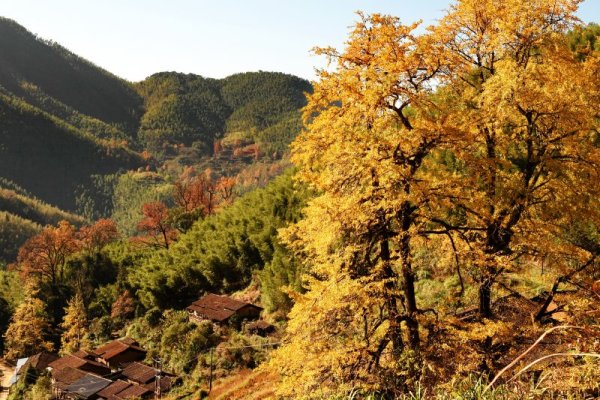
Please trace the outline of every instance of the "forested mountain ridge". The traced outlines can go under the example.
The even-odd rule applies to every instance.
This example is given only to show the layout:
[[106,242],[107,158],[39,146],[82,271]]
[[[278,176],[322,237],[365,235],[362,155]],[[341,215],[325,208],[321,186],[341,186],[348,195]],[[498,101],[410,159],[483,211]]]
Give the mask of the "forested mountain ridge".
[[[162,162],[175,159],[175,164],[202,164],[213,169],[239,172],[248,164],[268,153],[270,160],[279,159],[300,129],[298,110],[305,104],[304,93],[312,89],[307,81],[290,75],[264,72],[239,74],[219,80],[188,74],[165,72],[154,74],[140,83],[131,84],[81,58],[56,43],[40,39],[12,20],[0,17],[0,105],[2,113],[0,147],[2,154],[0,176],[15,182],[45,201],[72,211],[77,209],[75,188],[88,189],[90,175],[100,176],[148,165],[159,166]],[[211,160],[206,158],[223,150],[221,157]],[[134,153],[147,150],[144,161]],[[54,185],[61,186],[58,192]]]
[[[262,186],[286,167],[285,155],[288,146],[301,129],[299,109],[306,104],[305,93],[313,89],[308,81],[287,74],[266,72],[241,73],[222,79],[205,78],[198,75],[169,72],[157,73],[138,83],[130,83],[76,55],[54,42],[41,39],[14,21],[0,17],[0,178],[17,186],[20,198],[34,204],[45,202],[66,211],[63,218],[76,224],[74,212],[91,219],[110,216],[116,211],[119,222],[128,215],[141,216],[140,202],[149,201],[165,191],[185,168],[210,171],[213,177],[234,176],[247,187]],[[0,222],[6,241],[19,225],[29,236],[45,224],[56,224],[55,219],[31,218],[29,206],[20,201],[6,208],[7,203],[0,202],[0,210],[11,215]],[[130,171],[160,171],[156,178],[165,185],[160,191],[144,180],[134,183],[136,175]],[[138,200],[128,204],[112,199],[116,189],[120,195],[129,190],[139,191]],[[0,259],[10,262],[15,254],[13,245]],[[129,229],[135,229],[135,220],[128,219]],[[123,177],[129,170],[134,178]]]
[[[162,72],[153,75],[133,86],[144,99],[146,111],[141,119],[139,137],[141,144],[155,153],[164,153],[163,157],[169,153],[166,149],[167,145],[180,144],[193,147],[200,154],[210,154],[218,152],[223,139],[229,138],[235,133],[233,141],[269,145],[278,141],[273,137],[261,137],[261,133],[269,128],[286,122],[292,119],[299,120],[298,110],[306,104],[305,93],[312,90],[310,83],[303,79],[287,74],[271,72],[253,72],[236,74],[223,79],[211,79],[197,75],[172,72]],[[286,149],[280,146],[276,149],[281,153]],[[291,142],[292,137],[287,139],[285,146]],[[293,137],[300,130],[296,127]]]
[[114,173],[120,169],[136,168],[144,163],[139,155],[122,146],[111,146],[49,114],[14,97],[0,93],[0,176],[16,183],[43,200],[68,210],[76,210],[75,196],[76,190],[81,185],[89,185],[90,175]]
[[50,113],[60,105],[71,110],[111,125],[134,137],[142,110],[142,100],[131,87],[129,83],[90,63],[56,43],[40,39],[12,20],[0,17],[0,83],[5,89]]

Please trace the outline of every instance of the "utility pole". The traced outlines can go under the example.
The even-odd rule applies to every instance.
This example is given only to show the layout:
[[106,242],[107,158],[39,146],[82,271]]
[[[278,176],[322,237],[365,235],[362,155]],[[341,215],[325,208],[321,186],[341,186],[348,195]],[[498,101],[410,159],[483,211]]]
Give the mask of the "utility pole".
[[160,382],[162,373],[161,362],[160,358],[154,358],[155,368],[156,372],[155,379],[155,400],[161,399],[161,387]]

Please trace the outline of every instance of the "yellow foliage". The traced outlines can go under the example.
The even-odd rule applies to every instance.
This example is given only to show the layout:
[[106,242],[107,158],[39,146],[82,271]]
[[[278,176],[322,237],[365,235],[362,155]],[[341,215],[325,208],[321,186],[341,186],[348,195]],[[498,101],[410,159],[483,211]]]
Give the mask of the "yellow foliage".
[[[524,255],[553,254],[569,260],[584,260],[591,252],[579,243],[564,240],[564,228],[583,217],[600,222],[599,192],[600,154],[596,141],[600,108],[599,58],[593,55],[582,62],[570,51],[564,35],[577,21],[575,14],[580,0],[458,0],[439,24],[418,35],[414,32],[419,24],[403,25],[398,18],[376,14],[368,16],[361,13],[343,52],[330,48],[315,49],[335,65],[334,71],[323,70],[304,111],[305,129],[292,146],[292,161],[299,167],[298,178],[321,193],[308,206],[303,220],[281,232],[281,237],[305,263],[305,294],[296,294],[285,343],[275,354],[270,365],[281,375],[280,395],[296,398],[321,398],[352,390],[375,391],[391,396],[406,390],[419,373],[422,311],[416,305],[414,248],[432,235],[444,235],[479,288],[481,317],[490,318],[492,285],[508,271],[518,272],[520,265],[514,261]],[[455,332],[459,339],[488,342],[493,337],[510,336],[511,325],[486,319],[466,334]]]

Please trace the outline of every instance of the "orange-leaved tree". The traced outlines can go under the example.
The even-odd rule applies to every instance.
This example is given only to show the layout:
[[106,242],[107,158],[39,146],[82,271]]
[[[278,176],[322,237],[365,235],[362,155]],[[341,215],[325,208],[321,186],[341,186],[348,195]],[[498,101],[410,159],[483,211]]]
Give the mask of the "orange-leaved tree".
[[322,72],[305,110],[305,130],[292,145],[292,159],[299,169],[298,177],[320,192],[305,211],[305,218],[282,233],[283,240],[305,263],[305,294],[296,294],[287,330],[287,343],[276,352],[272,364],[281,376],[280,394],[289,397],[324,398],[348,391],[377,392],[391,398],[404,391],[417,374],[421,313],[415,295],[414,249],[423,237],[440,234],[447,236],[478,287],[480,316],[492,317],[492,286],[508,271],[518,271],[519,257],[563,251],[583,262],[590,254],[565,244],[569,237],[561,230],[573,215],[598,222],[599,173],[598,118],[600,114],[599,58],[592,52],[583,59],[570,50],[566,32],[577,23],[575,13],[580,0],[457,0],[438,25],[419,35],[392,16],[361,16],[343,53],[330,48],[317,50],[334,62],[335,70]]
[[144,244],[159,248],[164,248],[168,249],[170,245],[177,237],[177,231],[174,227],[172,219],[168,208],[163,202],[153,202],[142,205],[143,218],[138,222],[137,229],[146,235],[138,239]]
[[82,227],[77,234],[80,249],[84,250],[90,253],[98,252],[106,245],[118,239],[119,234],[115,221],[108,219],[100,219],[92,225]]
[[6,352],[4,357],[9,360],[14,361],[19,358],[29,356],[44,350],[49,351],[53,351],[53,343],[47,339],[49,335],[50,327],[49,319],[45,309],[46,307],[43,301],[28,294],[25,299],[16,309],[12,317],[11,322],[4,336]]
[[41,233],[31,238],[20,248],[17,260],[17,266],[21,274],[25,280],[38,279],[49,282],[54,287],[62,280],[64,271],[64,265],[67,258],[79,249],[78,242],[76,236],[76,228],[67,221],[61,221],[57,227],[48,226],[43,229]]
[[200,210],[202,216],[212,215],[220,204],[229,204],[234,198],[235,178],[222,177],[215,181],[211,176],[211,171],[208,170],[198,175],[194,175],[189,168],[180,177],[175,183],[173,189],[173,198],[176,205],[184,212],[191,212],[196,210]]
[[89,346],[88,336],[89,325],[85,305],[81,294],[77,293],[68,303],[68,305],[65,309],[65,315],[60,326],[64,331],[61,336],[61,354],[70,354]]

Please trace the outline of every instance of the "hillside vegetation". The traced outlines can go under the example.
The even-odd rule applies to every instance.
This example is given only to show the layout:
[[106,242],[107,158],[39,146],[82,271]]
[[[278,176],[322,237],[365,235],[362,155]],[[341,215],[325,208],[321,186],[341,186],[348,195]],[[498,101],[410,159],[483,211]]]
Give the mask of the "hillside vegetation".
[[14,97],[0,93],[0,170],[3,177],[16,183],[38,198],[68,210],[76,210],[75,194],[79,186],[89,185],[91,175],[113,173],[121,169],[137,168],[143,161],[137,154],[121,146],[111,146],[43,111]]
[[[74,117],[78,115],[104,122],[126,133],[131,137],[135,137],[141,111],[142,101],[128,83],[74,54],[56,43],[40,39],[12,20],[0,17],[0,48],[2,55],[0,62],[0,85],[15,95],[24,99],[43,110],[52,114],[65,113],[61,116],[66,119],[70,114]],[[78,127],[83,128],[85,120]]]
[[0,260],[11,262],[16,259],[17,251],[25,241],[39,232],[44,225],[57,225],[60,221],[65,220],[75,225],[83,225],[85,221],[81,217],[63,211],[37,199],[10,181],[0,179]]
[[141,121],[139,136],[143,145],[162,158],[177,153],[173,146],[182,145],[193,148],[198,156],[223,152],[223,146],[228,147],[231,154],[235,151],[250,151],[247,146],[255,144],[260,152],[280,158],[299,131],[299,123],[293,123],[289,127],[290,121],[299,121],[299,109],[306,104],[305,93],[312,91],[311,86],[307,81],[287,74],[263,72],[237,74],[220,80],[204,78],[197,75],[166,72],[155,74],[134,86],[145,101],[146,111]]

